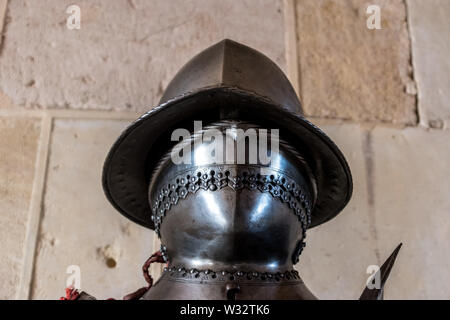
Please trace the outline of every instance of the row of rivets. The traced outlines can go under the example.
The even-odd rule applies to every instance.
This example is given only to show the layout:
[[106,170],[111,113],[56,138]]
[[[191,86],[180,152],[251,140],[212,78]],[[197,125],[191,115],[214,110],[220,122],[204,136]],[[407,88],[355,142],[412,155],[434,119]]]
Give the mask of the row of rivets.
[[235,272],[225,271],[215,272],[211,270],[198,270],[194,268],[192,269],[186,269],[183,267],[164,267],[164,272],[168,272],[170,276],[180,277],[186,277],[188,273],[198,277],[202,272],[205,276],[210,274],[212,279],[217,278],[217,273],[225,277],[230,277],[225,280],[235,280],[240,278],[244,278],[248,280],[266,280],[270,281],[272,280],[279,281],[285,279],[300,279],[298,272],[295,270],[288,271],[275,273],[266,273],[268,272],[261,273],[253,271],[246,272],[240,271],[233,271]]
[[[170,210],[170,206],[177,203],[179,198],[186,198],[188,191],[195,193],[199,188],[208,189],[214,191],[227,185],[235,189],[245,187],[245,183],[236,183],[242,181],[247,181],[251,182],[246,186],[254,190],[257,186],[254,181],[266,183],[258,187],[262,191],[269,191],[273,196],[281,198],[282,202],[287,202],[304,225],[303,227],[308,226],[311,220],[310,213],[310,202],[305,198],[305,194],[299,189],[297,184],[289,181],[284,177],[277,179],[272,175],[270,177],[257,174],[248,174],[245,172],[240,176],[229,178],[230,172],[226,171],[224,180],[218,180],[214,177],[223,177],[224,175],[220,172],[216,174],[212,169],[209,174],[201,174],[201,172],[176,179],[178,187],[174,184],[169,184],[167,188],[163,188],[157,196],[157,198],[153,205],[151,218],[155,225],[157,233],[159,234],[159,228],[166,211]],[[191,184],[189,187],[189,182],[197,181],[199,176],[205,181],[200,184]],[[295,196],[293,198],[285,192],[290,192]],[[294,199],[300,197],[300,203]],[[301,203],[305,209],[299,207]],[[276,184],[274,187],[270,184]]]

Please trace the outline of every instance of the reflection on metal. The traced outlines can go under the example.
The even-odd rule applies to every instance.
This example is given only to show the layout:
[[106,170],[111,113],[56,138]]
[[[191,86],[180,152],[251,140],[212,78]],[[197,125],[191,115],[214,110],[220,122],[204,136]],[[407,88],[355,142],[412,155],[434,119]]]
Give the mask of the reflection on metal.
[[211,193],[203,192],[205,193],[200,193],[198,196],[202,198],[207,211],[216,222],[225,229],[227,226],[228,222],[226,218],[224,217],[226,216],[222,211],[218,204]]
[[261,198],[261,200],[254,210],[251,212],[250,213],[250,223],[253,224],[258,223],[264,215],[265,212],[267,212],[267,208],[269,207],[269,199],[265,198]]

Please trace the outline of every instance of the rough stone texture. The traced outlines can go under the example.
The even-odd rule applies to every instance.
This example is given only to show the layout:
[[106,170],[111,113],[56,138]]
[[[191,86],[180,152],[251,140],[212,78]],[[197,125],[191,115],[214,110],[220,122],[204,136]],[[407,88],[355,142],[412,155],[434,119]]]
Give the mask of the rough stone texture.
[[0,0],[0,46],[3,38],[1,35],[2,35],[4,20],[6,10],[7,0]]
[[14,299],[17,292],[22,268],[24,244],[29,213],[29,206],[32,190],[36,155],[37,151],[40,132],[40,120],[31,118],[8,118],[0,117],[0,124],[0,209],[0,240],[1,244],[0,257],[0,299]]
[[[0,0],[0,34],[1,34],[3,30],[3,26],[6,9],[7,4],[7,0]],[[1,36],[0,39],[0,43],[1,45],[2,38]]]
[[[364,0],[297,0],[297,18],[300,90],[305,110],[308,115],[320,117],[348,119],[359,121],[378,121],[412,125],[417,122],[415,102],[415,86],[411,78],[410,47],[406,21],[406,10],[403,0],[376,0],[368,2]],[[381,6],[381,30],[369,30],[366,26],[367,15],[365,10],[369,4]]]
[[[7,0],[0,0],[0,54],[1,52],[1,47],[3,39],[3,29],[5,14],[6,12]],[[4,93],[0,91],[0,108],[4,108],[10,105],[10,99]]]
[[370,265],[381,265],[399,243],[403,245],[385,288],[385,299],[450,299],[450,268],[450,247],[448,241],[450,237],[450,223],[448,218],[450,210],[450,183],[447,178],[450,173],[450,155],[448,147],[450,132],[439,130],[426,130],[418,128],[399,129],[383,128],[363,128],[356,125],[326,125],[321,125],[343,151],[349,163],[354,178],[354,194],[349,204],[343,212],[331,221],[307,232],[307,245],[297,267],[307,286],[321,299],[356,299],[361,294],[368,276],[365,269]]
[[0,110],[2,109],[11,108],[12,106],[12,102],[10,98],[0,91]]
[[319,125],[323,130],[335,141],[346,157],[352,171],[354,183],[354,193],[352,199],[343,212],[329,222],[307,231],[307,245],[300,258],[300,262],[296,267],[306,284],[316,296],[322,299],[354,299],[359,297],[369,276],[366,272],[367,266],[379,263],[377,259],[376,241],[373,231],[373,225],[368,213],[367,180],[367,171],[365,157],[362,151],[362,147],[365,141],[365,130],[357,125]]
[[229,38],[246,44],[266,54],[284,68],[285,62],[283,13],[282,0],[247,0],[243,1],[225,0],[152,0],[93,1],[81,0],[75,3],[81,7],[81,30],[69,30],[66,25],[66,8],[74,2],[67,0],[23,1],[17,0],[9,2],[7,14],[6,34],[0,61],[0,90],[10,97],[15,104],[32,107],[85,108],[112,109],[147,111],[150,106],[155,105],[170,80],[183,64],[203,49],[225,38]]
[[81,289],[101,299],[112,297],[117,299],[146,285],[141,270],[142,265],[155,249],[152,242],[153,232],[137,225],[120,215],[107,201],[101,186],[101,169],[108,150],[127,122],[123,121],[79,120],[55,120],[51,143],[41,229],[36,261],[32,299],[56,299],[65,293],[66,280],[70,275],[65,273],[68,266],[77,264],[81,269]]
[[383,257],[387,256],[400,241],[404,244],[398,256],[398,263],[393,269],[385,295],[386,299],[450,299],[450,246],[449,242],[450,236],[450,200],[449,196],[450,190],[450,151],[449,146],[450,132],[438,130],[428,131],[410,128],[402,131],[377,127],[372,133],[374,178],[371,182],[373,185],[376,228],[378,235],[378,245]]
[[449,39],[450,21],[450,1],[446,0],[433,0],[429,1],[413,0],[407,0],[408,8],[410,29],[412,42],[414,71],[418,87],[420,120],[423,125],[438,128],[449,128],[450,124],[450,59],[450,43]]

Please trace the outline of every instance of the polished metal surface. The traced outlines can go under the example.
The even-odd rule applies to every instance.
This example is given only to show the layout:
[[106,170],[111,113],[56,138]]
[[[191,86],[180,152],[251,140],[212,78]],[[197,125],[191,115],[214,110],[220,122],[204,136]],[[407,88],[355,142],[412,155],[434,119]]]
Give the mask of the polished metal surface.
[[[261,146],[258,142],[252,149],[252,143],[261,141],[260,126],[246,122],[230,120],[211,124],[174,146],[173,150],[180,150],[188,145],[191,151],[188,163],[174,164],[170,151],[158,164],[152,175],[149,190],[149,198],[152,202],[152,216],[156,231],[161,239],[163,255],[169,262],[169,269],[152,289],[149,297],[165,298],[156,295],[156,291],[162,294],[167,290],[157,289],[175,282],[181,282],[193,288],[206,283],[210,286],[225,287],[230,283],[238,283],[242,291],[247,286],[272,287],[276,285],[301,288],[301,293],[306,290],[298,275],[292,276],[291,271],[303,248],[306,231],[311,220],[311,212],[316,196],[315,180],[305,160],[282,139],[266,133],[263,137],[271,141],[264,152],[271,155],[270,162],[262,164],[260,157],[252,157],[255,153],[259,155]],[[229,161],[218,163],[212,148],[216,140],[204,141],[204,135],[212,129],[233,142],[226,151],[235,155]],[[240,159],[238,153],[238,138],[235,132],[240,129],[244,132],[254,132],[257,139],[243,141],[245,153]],[[271,288],[269,294],[279,294],[278,289]],[[219,294],[226,294],[224,290],[217,288]],[[294,289],[291,294],[298,294]],[[278,147],[274,150],[275,141]]]
[[226,39],[206,49],[198,54],[182,67],[169,84],[160,101],[160,105],[188,92],[193,92],[201,88],[205,88],[219,85],[231,87],[235,87],[245,91],[254,93],[271,100],[277,102],[289,111],[301,114],[303,111],[298,97],[289,81],[283,72],[274,62],[264,55],[257,51],[236,42]]

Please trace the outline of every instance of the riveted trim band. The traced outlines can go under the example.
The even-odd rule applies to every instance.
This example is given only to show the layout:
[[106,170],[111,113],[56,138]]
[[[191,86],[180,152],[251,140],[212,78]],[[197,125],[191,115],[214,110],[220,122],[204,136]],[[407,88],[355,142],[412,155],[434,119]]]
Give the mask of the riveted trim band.
[[209,167],[196,170],[191,170],[178,175],[167,183],[164,183],[158,192],[154,195],[151,218],[155,226],[155,230],[159,237],[161,226],[163,219],[172,206],[176,205],[180,199],[186,198],[189,193],[195,194],[199,189],[215,191],[227,187],[237,190],[246,189],[270,193],[273,197],[278,199],[289,206],[297,217],[301,224],[303,232],[301,245],[295,254],[298,257],[305,245],[304,240],[306,236],[306,230],[311,222],[311,204],[307,188],[301,184],[295,182],[284,173],[270,169],[271,174],[264,175],[260,174],[262,168],[257,168],[248,166],[244,171],[241,166],[238,170],[234,167],[214,167]]
[[293,270],[282,272],[271,273],[267,272],[245,271],[225,271],[201,270],[193,268],[192,269],[188,269],[182,266],[178,266],[176,267],[165,267],[163,270],[163,276],[166,275],[172,280],[179,281],[197,281],[202,283],[209,282],[213,283],[216,282],[232,282],[247,283],[258,282],[279,284],[285,282],[300,282],[302,281],[297,271]]

